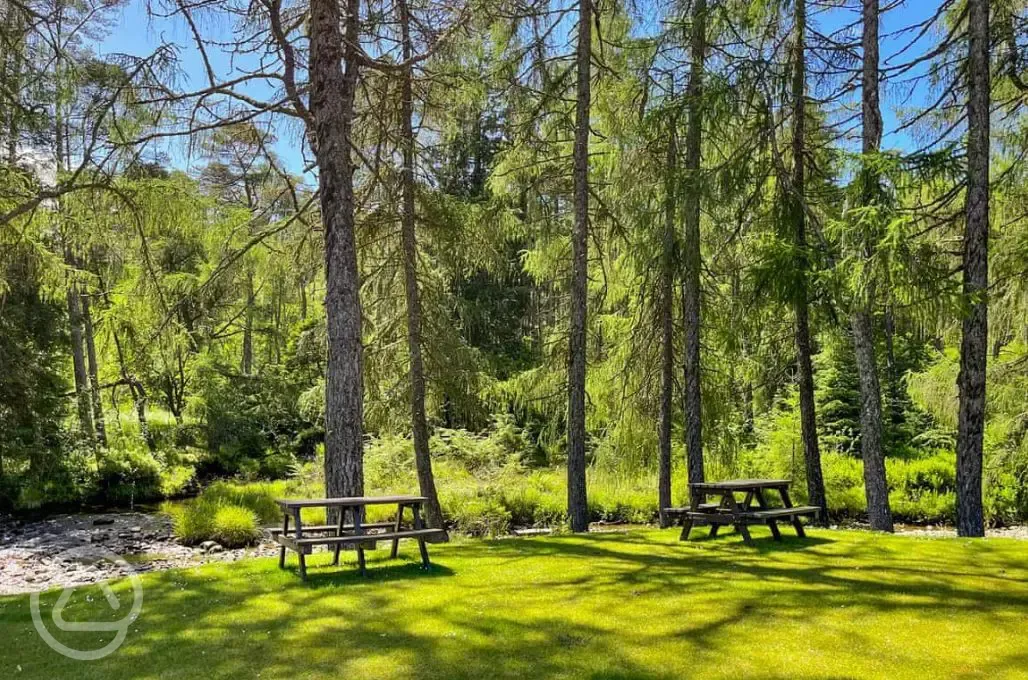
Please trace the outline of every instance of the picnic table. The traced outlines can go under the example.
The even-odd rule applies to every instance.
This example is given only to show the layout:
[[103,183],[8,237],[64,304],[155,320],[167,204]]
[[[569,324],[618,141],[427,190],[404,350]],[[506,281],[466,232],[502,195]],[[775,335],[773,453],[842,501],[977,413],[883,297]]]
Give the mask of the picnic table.
[[[279,567],[284,569],[287,548],[298,553],[301,580],[306,580],[306,555],[311,554],[314,545],[325,545],[334,549],[333,565],[338,565],[341,546],[352,545],[356,547],[359,570],[363,576],[366,572],[364,549],[375,549],[377,540],[392,540],[391,558],[396,558],[400,539],[414,539],[418,541],[423,567],[427,569],[430,565],[425,539],[446,540],[446,530],[425,527],[422,517],[422,509],[427,497],[408,495],[394,496],[322,498],[318,499],[285,499],[276,501],[283,514],[282,528],[270,530],[272,537],[280,546]],[[303,509],[313,507],[338,510],[338,517],[335,523],[316,525],[304,524],[301,515]],[[366,508],[372,505],[397,505],[395,521],[370,523],[364,522]],[[411,525],[405,527],[403,522],[406,509],[410,509]]]
[[[747,525],[765,524],[770,528],[774,540],[781,540],[781,534],[776,522],[783,520],[791,522],[798,536],[805,537],[805,532],[799,517],[817,515],[821,509],[815,506],[794,506],[789,495],[790,480],[774,479],[741,479],[716,482],[690,483],[690,506],[686,508],[667,508],[663,510],[666,517],[678,517],[682,528],[680,540],[687,540],[694,525],[710,525],[710,537],[716,536],[721,526],[732,524],[747,544],[753,543]],[[772,507],[767,492],[776,492],[782,502],[782,507]],[[741,503],[736,496],[737,492],[745,495]],[[716,502],[706,502],[709,496],[716,498]]]

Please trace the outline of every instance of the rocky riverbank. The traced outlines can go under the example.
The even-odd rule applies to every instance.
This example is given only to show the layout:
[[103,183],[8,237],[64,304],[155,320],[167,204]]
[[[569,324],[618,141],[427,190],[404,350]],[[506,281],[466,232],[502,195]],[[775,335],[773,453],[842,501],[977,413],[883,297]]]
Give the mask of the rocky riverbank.
[[229,550],[210,544],[200,547],[187,547],[176,542],[173,536],[170,518],[158,513],[125,512],[121,513],[58,515],[41,520],[29,521],[7,517],[0,518],[0,594],[13,594],[99,582],[130,573],[193,566],[213,561],[232,561],[255,556],[275,555],[276,546],[268,542],[249,548]]
[[[277,544],[266,541],[255,547],[231,550],[209,543],[196,547],[183,546],[174,540],[170,518],[160,513],[121,512],[117,513],[56,515],[39,521],[0,517],[0,596],[94,583],[128,574],[198,565],[215,561],[229,561],[276,554]],[[956,537],[953,527],[898,525],[896,532],[935,538]],[[1028,526],[989,529],[988,536],[1028,540]],[[629,530],[640,525],[602,526],[598,523],[591,527],[592,531]],[[545,530],[514,531],[518,535],[532,535]]]

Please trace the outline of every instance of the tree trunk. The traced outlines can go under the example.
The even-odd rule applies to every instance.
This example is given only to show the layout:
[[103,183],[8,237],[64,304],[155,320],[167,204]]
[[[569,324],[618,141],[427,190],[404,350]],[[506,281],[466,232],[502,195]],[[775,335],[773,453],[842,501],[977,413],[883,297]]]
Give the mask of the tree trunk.
[[410,358],[410,398],[415,461],[421,495],[428,499],[425,508],[428,527],[442,528],[444,523],[433,476],[425,402],[426,385],[422,353],[422,312],[417,277],[417,257],[415,211],[415,141],[413,129],[413,66],[409,65],[413,52],[410,30],[410,18],[407,0],[398,0],[402,38],[403,61],[409,64],[403,71],[402,80],[401,144],[403,161],[402,182],[401,236],[403,256],[404,282],[407,306],[408,346]]
[[899,375],[896,361],[894,340],[895,334],[895,318],[892,306],[888,305],[885,310],[883,328],[885,341],[886,367],[887,420],[893,428],[903,422],[903,405],[901,397],[901,380]]
[[[340,30],[340,6],[335,0],[312,0],[310,7],[310,108],[314,121],[317,163],[319,171],[319,194],[325,239],[326,277],[326,308],[328,339],[328,361],[325,392],[326,404],[325,485],[328,497],[363,496],[363,411],[361,311],[354,214],[353,171],[350,148],[358,64],[355,52],[359,42],[359,0],[345,0],[345,37]],[[340,65],[345,59],[345,72]]]
[[[77,283],[70,281],[66,295],[69,321],[72,358],[77,410],[81,434],[88,438],[91,444],[95,444],[93,423],[92,419],[89,380],[85,358],[83,326],[79,291]],[[71,258],[70,251],[65,249],[65,262],[70,264]]]
[[754,432],[755,417],[754,410],[754,393],[752,381],[747,378],[744,383],[743,390],[743,432],[748,437],[752,436]]
[[893,524],[890,507],[882,440],[882,414],[879,383],[874,349],[873,322],[867,310],[859,309],[852,314],[851,322],[861,395],[860,421],[861,429],[861,447],[868,517],[872,530],[893,532]]
[[989,177],[990,98],[989,9],[988,0],[969,0],[968,34],[969,38],[968,69],[968,127],[966,215],[963,255],[963,294],[971,305],[962,325],[960,368],[958,378],[959,400],[957,455],[957,528],[959,536],[984,537],[982,486],[983,437],[985,424],[988,310],[986,297],[988,285]]
[[[861,398],[860,417],[862,459],[868,517],[872,529],[889,532],[894,531],[889,502],[883,446],[881,396],[874,342],[873,306],[876,289],[872,280],[866,290],[857,292],[851,316],[851,322]],[[863,52],[862,87],[862,150],[865,157],[861,177],[861,196],[864,206],[876,201],[878,193],[878,178],[867,156],[879,153],[882,133],[882,123],[879,101],[879,0],[863,0],[862,12],[863,20],[862,48]],[[862,246],[863,256],[871,258],[873,245],[865,240]]]
[[252,272],[247,272],[247,283],[242,344],[241,371],[243,375],[250,375],[252,372],[253,360],[253,343],[252,339],[253,333],[254,283]]
[[585,447],[586,355],[587,287],[589,204],[588,154],[589,150],[591,81],[591,42],[592,8],[591,0],[580,0],[579,5],[577,52],[577,88],[574,151],[574,225],[571,241],[572,251],[568,377],[568,447],[567,456],[568,490],[568,513],[572,532],[580,532],[588,530]]
[[[124,353],[117,331],[112,329],[112,338],[114,343],[119,364],[119,368],[122,378],[129,386],[137,414],[140,430],[140,435],[151,452],[157,452],[156,444],[149,430],[146,415],[146,409],[147,395],[145,389],[135,376],[129,372]],[[100,288],[104,293],[106,303],[110,306],[110,300],[107,294],[107,289],[101,276],[100,281]]]
[[662,337],[661,380],[661,390],[659,424],[659,463],[658,496],[660,523],[663,528],[669,525],[669,518],[664,514],[664,509],[672,506],[672,434],[674,371],[673,323],[675,264],[674,260],[676,204],[676,170],[677,166],[676,119],[672,116],[669,122],[667,156],[667,164],[665,172],[665,219],[663,236],[662,269],[660,296],[660,321]]
[[5,75],[5,80],[7,84],[9,105],[5,122],[6,144],[5,154],[8,165],[14,166],[17,161],[19,129],[19,119],[22,75],[26,39],[23,34],[25,20],[21,11],[15,8],[13,4],[8,3],[6,21],[10,29],[10,36],[16,36],[12,41],[8,58],[10,66],[9,71]]
[[822,509],[815,521],[822,523],[827,522],[827,507],[817,434],[808,304],[807,273],[809,266],[807,254],[805,200],[805,50],[806,0],[797,0],[795,7],[795,31],[792,91],[793,103],[793,198],[794,238],[799,257],[797,264],[794,307],[795,319],[795,338],[802,437],[803,441],[809,503]]
[[701,258],[700,237],[700,183],[703,76],[706,48],[706,0],[694,0],[692,16],[691,53],[691,66],[687,97],[689,119],[686,133],[685,170],[688,184],[685,196],[683,253],[685,265],[683,296],[685,336],[685,355],[684,390],[687,464],[689,483],[697,483],[705,481],[703,454],[702,431],[700,333],[700,278]]
[[92,412],[97,441],[102,447],[106,448],[108,444],[98,373],[98,364],[95,346],[95,337],[91,314],[91,309],[88,295],[80,297],[88,372],[89,377]]

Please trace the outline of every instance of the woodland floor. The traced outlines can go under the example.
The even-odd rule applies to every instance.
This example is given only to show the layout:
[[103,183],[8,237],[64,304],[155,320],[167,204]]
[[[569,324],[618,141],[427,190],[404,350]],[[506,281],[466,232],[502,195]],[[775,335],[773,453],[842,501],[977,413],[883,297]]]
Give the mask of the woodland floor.
[[[143,574],[143,609],[118,651],[99,661],[73,661],[52,651],[34,630],[28,596],[0,597],[0,671],[9,678],[540,678],[544,677],[646,679],[697,678],[1028,678],[1028,549],[1023,541],[1004,539],[971,540],[879,535],[858,531],[812,531],[810,538],[772,542],[767,530],[755,529],[756,546],[747,548],[734,533],[679,543],[676,530],[644,529],[627,532],[458,542],[430,546],[434,565],[428,573],[418,568],[415,545],[405,545],[400,560],[389,561],[385,549],[371,553],[368,579],[355,574],[351,552],[340,569],[329,566],[327,554],[314,555],[309,583],[298,580],[294,555],[283,572],[272,557]],[[68,621],[115,620],[125,612],[112,610],[98,586],[78,588],[63,613]],[[112,634],[71,632],[56,637],[80,649],[102,646]],[[55,631],[50,615],[59,591],[42,595],[42,619]],[[113,585],[121,601],[131,601],[131,589],[125,579]]]

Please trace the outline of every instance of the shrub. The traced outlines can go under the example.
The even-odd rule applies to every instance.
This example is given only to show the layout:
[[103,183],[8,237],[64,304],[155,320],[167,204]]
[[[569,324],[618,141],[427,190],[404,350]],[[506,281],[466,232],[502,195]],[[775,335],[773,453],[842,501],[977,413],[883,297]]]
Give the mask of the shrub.
[[275,499],[288,496],[286,482],[266,482],[241,484],[228,482],[216,482],[205,489],[197,500],[218,506],[225,505],[242,507],[252,512],[260,523],[269,524],[281,520],[281,512]]
[[446,508],[449,517],[458,532],[476,536],[484,536],[495,537],[509,532],[511,521],[511,516],[508,510],[504,508],[500,498],[494,493],[485,493],[476,495],[456,497],[451,498]]
[[174,498],[183,496],[193,487],[195,480],[195,470],[193,467],[184,465],[173,465],[162,470],[160,477],[160,495],[164,498]]
[[161,466],[149,451],[139,448],[109,449],[100,461],[98,469],[98,484],[100,492],[107,503],[117,504],[134,503],[155,500],[161,497],[162,471]]
[[260,538],[261,534],[257,517],[253,511],[243,506],[221,503],[201,497],[183,506],[165,508],[172,517],[174,533],[177,539],[185,545],[196,545],[208,540],[213,540],[228,548],[234,548],[252,544]]
[[184,506],[167,509],[173,520],[173,530],[176,537],[180,542],[186,545],[196,545],[212,538],[214,534],[214,519],[218,508],[216,504],[196,500]]
[[218,507],[214,515],[212,539],[229,548],[237,548],[252,544],[259,540],[261,533],[255,513],[247,508],[233,505],[223,505]]

